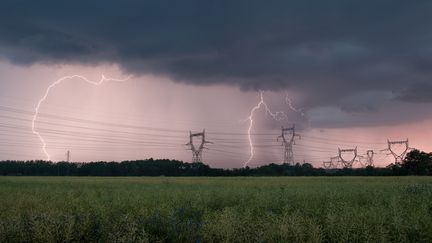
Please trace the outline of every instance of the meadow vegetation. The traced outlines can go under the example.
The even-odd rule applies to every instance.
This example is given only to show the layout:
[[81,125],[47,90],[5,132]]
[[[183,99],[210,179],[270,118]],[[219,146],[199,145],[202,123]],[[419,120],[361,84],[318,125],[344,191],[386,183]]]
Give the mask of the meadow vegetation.
[[220,177],[216,178],[198,177],[0,177],[0,242],[207,242],[413,242],[432,242],[432,178],[428,177]]

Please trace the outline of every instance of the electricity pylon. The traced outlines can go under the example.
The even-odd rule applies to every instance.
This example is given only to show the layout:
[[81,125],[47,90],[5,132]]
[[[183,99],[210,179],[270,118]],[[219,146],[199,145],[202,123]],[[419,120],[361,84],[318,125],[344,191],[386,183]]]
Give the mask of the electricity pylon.
[[323,161],[323,168],[327,169],[331,169],[333,166],[331,161]]
[[334,156],[336,157],[331,157],[329,161],[324,161],[323,163],[323,167],[326,169],[333,169],[338,168],[338,167],[341,162],[339,156]]
[[[282,125],[281,134],[281,135],[277,137],[277,141],[279,141],[279,138],[282,138],[282,146],[284,146],[284,159],[283,163],[286,164],[294,165],[295,163],[294,161],[293,144],[295,144],[295,139],[297,136],[300,140],[301,139],[300,135],[295,132],[295,125],[291,126],[293,127],[285,128]],[[288,134],[289,138],[287,139],[286,135],[287,136]]]
[[374,159],[373,159],[375,154],[374,150],[367,150],[365,154],[357,156],[359,164],[363,167],[374,166]]
[[373,158],[375,153],[374,150],[367,150],[366,155],[366,160],[365,164],[366,168],[368,166],[374,166],[374,160]]
[[[356,161],[357,157],[357,147],[354,149],[342,149],[338,148],[339,156],[339,158],[345,168],[352,168],[354,162]],[[353,153],[353,158],[349,160],[345,160],[342,155],[344,153]]]
[[338,168],[341,164],[342,163],[339,157],[340,156],[333,156],[335,157],[331,157],[330,160],[334,168]]
[[[402,162],[405,157],[405,156],[409,150],[413,149],[409,147],[408,138],[406,140],[398,141],[390,141],[389,139],[387,140],[388,146],[389,147],[381,151],[389,151],[390,153],[386,155],[393,155],[395,159],[395,164],[400,163]],[[393,149],[391,148],[395,145],[405,145],[405,148],[403,152],[399,154],[395,153]]]
[[[203,132],[198,133],[194,133],[190,132],[190,142],[185,145],[190,146],[190,150],[192,151],[192,162],[195,163],[202,163],[202,155],[203,149],[207,149],[204,144],[211,143],[213,142],[206,141],[205,136],[205,130],[204,128]],[[196,137],[201,137],[201,144],[200,144],[197,149],[193,143],[193,138]]]

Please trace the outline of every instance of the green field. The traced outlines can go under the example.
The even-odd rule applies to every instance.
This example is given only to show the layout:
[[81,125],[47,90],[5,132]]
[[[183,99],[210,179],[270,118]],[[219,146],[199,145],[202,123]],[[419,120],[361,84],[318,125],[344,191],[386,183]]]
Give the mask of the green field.
[[124,178],[72,177],[0,177],[0,242],[74,242],[79,241],[96,242],[365,242],[432,242],[432,177],[310,177],[200,178],[134,177]]

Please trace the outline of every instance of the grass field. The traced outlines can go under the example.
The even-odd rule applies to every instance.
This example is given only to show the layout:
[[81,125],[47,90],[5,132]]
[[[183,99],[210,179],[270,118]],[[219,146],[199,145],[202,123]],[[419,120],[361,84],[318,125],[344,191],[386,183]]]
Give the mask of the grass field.
[[30,241],[35,242],[68,242],[72,241],[101,242],[365,242],[432,242],[432,177],[316,177],[216,178],[201,178],[133,177],[129,178],[65,177],[0,177],[0,242]]

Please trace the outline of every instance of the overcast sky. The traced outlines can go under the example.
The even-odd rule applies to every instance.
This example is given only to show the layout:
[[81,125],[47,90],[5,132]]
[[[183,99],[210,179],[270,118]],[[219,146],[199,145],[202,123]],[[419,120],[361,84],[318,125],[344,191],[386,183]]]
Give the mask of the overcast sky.
[[[63,160],[67,150],[71,150],[73,161],[138,159],[151,157],[190,160],[191,154],[184,145],[188,140],[188,130],[199,131],[205,128],[212,143],[204,155],[205,162],[217,167],[241,167],[250,155],[248,136],[250,110],[260,101],[259,91],[264,91],[263,96],[272,111],[284,111],[288,118],[275,122],[262,107],[254,113],[252,138],[255,148],[251,166],[282,161],[282,147],[275,141],[281,127],[296,123],[302,138],[295,147],[297,161],[310,161],[315,165],[336,155],[338,146],[344,148],[358,147],[361,155],[369,148],[377,151],[386,148],[386,138],[400,140],[408,138],[412,147],[431,151],[432,93],[432,2],[392,0],[370,1],[319,1],[315,0],[281,1],[158,1],[27,1],[8,0],[0,2],[0,159],[45,159],[39,139],[31,130],[31,120],[36,104],[50,84],[65,75],[79,74],[97,82],[102,74],[114,78],[133,77],[125,82],[108,82],[98,86],[90,85],[78,79],[68,80],[52,89],[41,109],[35,125],[47,143],[47,150],[54,161]],[[383,166],[393,161],[380,152],[377,163]],[[286,93],[291,100],[298,113],[286,104]]]

